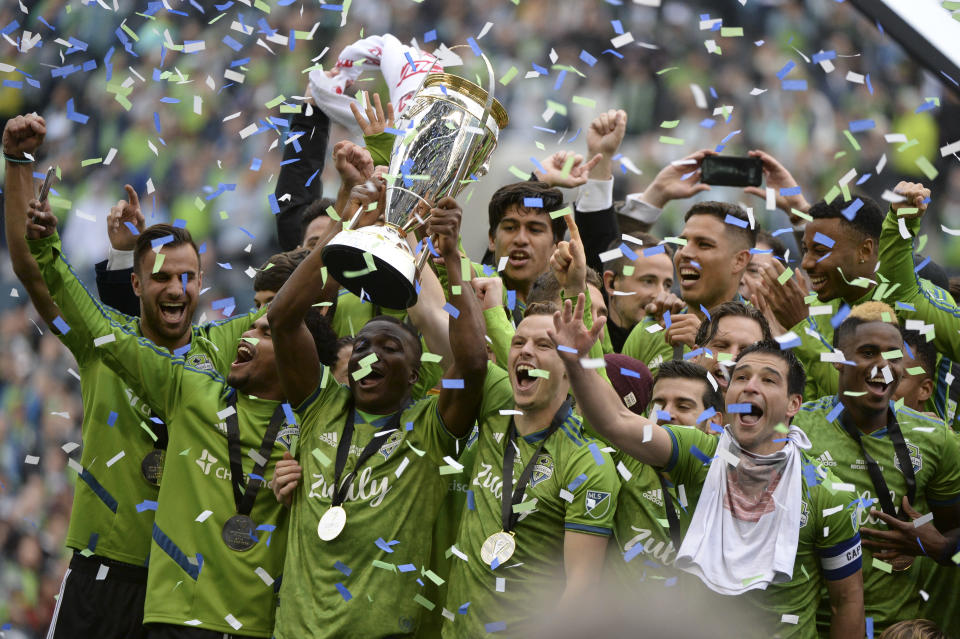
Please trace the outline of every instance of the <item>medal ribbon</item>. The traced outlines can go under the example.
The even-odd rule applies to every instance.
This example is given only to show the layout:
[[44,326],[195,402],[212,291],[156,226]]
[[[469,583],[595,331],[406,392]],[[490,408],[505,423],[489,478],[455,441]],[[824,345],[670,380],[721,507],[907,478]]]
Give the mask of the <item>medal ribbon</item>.
[[[864,447],[860,430],[854,426],[849,425],[841,418],[841,424],[844,429],[859,445],[867,466],[867,470],[881,506],[882,511],[890,516],[905,520],[906,516],[902,512],[898,515],[895,506],[892,501],[888,487],[878,463],[867,452]],[[907,496],[910,503],[914,504],[916,489],[916,480],[912,462],[909,455],[901,429],[894,413],[890,410],[887,429],[889,438],[893,445],[896,457],[899,464],[907,486]]]
[[570,411],[571,402],[568,398],[554,416],[540,443],[522,471],[515,488],[513,488],[513,467],[517,449],[516,444],[517,433],[513,417],[511,417],[508,428],[508,437],[504,453],[502,483],[502,523],[504,532],[511,532],[519,519],[519,514],[512,510],[522,499],[536,462],[550,436],[559,428]]
[[378,450],[393,431],[397,430],[403,410],[397,411],[390,419],[386,427],[374,436],[361,452],[352,471],[341,483],[341,477],[345,467],[352,441],[355,428],[354,422],[355,416],[355,410],[351,399],[342,437],[337,448],[335,467],[334,482],[335,489],[332,500],[332,507],[340,506],[344,501],[356,475],[366,461]]
[[[235,410],[226,419],[231,478],[237,514],[249,516],[259,491],[263,484],[264,480],[252,479],[248,482],[244,482],[242,459],[239,431],[239,416],[236,410],[237,392],[234,388],[227,404]],[[265,432],[259,452],[264,464],[256,463],[251,473],[262,477],[276,438],[284,419],[283,407],[278,405]]]

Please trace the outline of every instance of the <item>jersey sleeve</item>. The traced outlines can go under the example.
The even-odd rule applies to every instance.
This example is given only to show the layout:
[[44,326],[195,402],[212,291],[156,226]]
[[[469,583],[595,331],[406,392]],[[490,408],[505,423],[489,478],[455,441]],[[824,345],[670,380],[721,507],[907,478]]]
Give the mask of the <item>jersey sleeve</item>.
[[862,561],[862,552],[859,525],[860,501],[854,493],[846,490],[832,490],[828,487],[837,481],[830,475],[829,480],[811,489],[813,511],[810,518],[814,525],[813,533],[817,553],[824,577],[829,580],[839,580],[849,576],[861,569]]
[[395,136],[393,133],[383,132],[375,135],[364,135],[364,140],[367,149],[370,153],[375,166],[389,165],[391,155],[395,140]]
[[928,503],[933,506],[946,506],[954,504],[960,501],[960,434],[953,431],[941,423],[938,423],[936,432],[938,437],[942,438],[942,442],[938,447],[940,458],[936,474],[932,477],[927,485],[926,490]]
[[486,329],[486,334],[490,340],[491,347],[495,357],[496,365],[506,370],[510,346],[515,330],[513,326],[502,307],[498,306],[493,308],[485,309],[483,313]]
[[[418,380],[414,385],[411,391],[411,397],[416,400],[426,397],[431,389],[435,387],[443,377],[444,372],[442,367],[438,362],[421,361]],[[422,351],[427,352],[425,345]]]
[[651,333],[646,329],[656,323],[650,318],[645,318],[635,325],[623,346],[621,353],[644,362],[651,371],[659,367],[660,363],[672,359],[672,348],[664,339],[662,330]]
[[955,361],[960,359],[960,308],[944,299],[938,299],[922,286],[913,262],[913,237],[919,229],[922,217],[904,221],[908,237],[904,238],[901,234],[896,214],[891,210],[885,218],[881,229],[878,272],[894,284],[900,284],[889,296],[896,299],[898,311],[904,312],[906,304],[914,310],[909,313],[910,318],[934,324],[934,342],[939,352]]
[[[63,314],[55,327],[62,333],[75,335],[71,338],[88,357],[98,357],[129,385],[131,389],[162,417],[170,415],[180,399],[182,375],[185,367],[183,358],[175,357],[146,338],[141,338],[126,327],[115,322],[83,285],[60,254],[59,238],[55,235],[41,240],[29,241],[30,248],[36,260],[53,299]],[[207,374],[216,379],[222,379],[218,375],[196,370],[200,374]]]
[[202,338],[207,340],[213,347],[212,352],[215,370],[222,375],[225,376],[236,356],[237,345],[243,333],[250,329],[254,322],[267,312],[267,304],[259,309],[221,321],[209,323],[201,327]]
[[482,398],[477,421],[481,423],[494,416],[499,415],[501,410],[513,409],[514,397],[508,374],[502,368],[488,361],[487,369]]
[[[426,453],[428,457],[441,466],[447,463],[443,459],[446,455],[454,459],[457,455],[457,442],[465,439],[456,437],[448,431],[439,412],[439,395],[433,395],[417,402],[414,406],[416,416],[412,423],[412,432],[409,437],[412,444]],[[409,419],[401,419],[400,428],[409,428],[411,424],[403,424]]]
[[670,459],[663,469],[670,474],[674,484],[678,486],[682,484],[702,484],[706,477],[710,464],[718,445],[719,437],[706,434],[695,427],[685,426],[664,426],[672,441],[672,450]]
[[572,498],[565,507],[564,528],[571,531],[604,536],[612,535],[614,518],[620,486],[620,480],[611,456],[601,450],[603,444],[587,437],[568,459],[563,470],[563,489],[572,494]]

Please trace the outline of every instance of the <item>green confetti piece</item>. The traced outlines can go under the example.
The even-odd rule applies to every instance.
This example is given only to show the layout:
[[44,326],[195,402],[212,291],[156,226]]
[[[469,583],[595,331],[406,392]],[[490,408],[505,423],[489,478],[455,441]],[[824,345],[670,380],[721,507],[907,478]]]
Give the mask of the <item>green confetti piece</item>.
[[331,463],[331,459],[318,448],[314,448],[311,452],[311,454],[322,466],[326,467]]
[[572,209],[569,205],[559,210],[550,212],[550,218],[555,219],[566,215],[574,213]]
[[929,237],[925,233],[918,237],[918,243],[916,251],[918,253],[922,253]]
[[778,283],[782,286],[793,276],[794,272],[792,268],[789,267],[780,274],[777,279]]
[[372,372],[372,369],[368,367],[361,367],[355,371],[351,374],[352,378],[356,381],[358,381]]
[[659,75],[667,73],[673,70],[675,70],[679,68],[680,67],[673,66],[675,67],[670,67],[659,70],[656,73],[656,75]]
[[287,99],[282,94],[264,104],[266,108],[271,109],[275,107],[280,104]]
[[320,387],[325,389],[330,377],[330,368],[324,365],[321,381]]
[[417,455],[422,457],[425,453],[425,451],[419,449],[412,445],[408,439],[404,439],[405,444]]
[[427,569],[422,569],[421,574],[429,579],[434,583],[439,586],[444,584],[445,580],[431,570]]
[[951,559],[954,563],[960,565],[960,552],[958,552],[952,556]]
[[219,216],[221,220],[225,220],[229,217],[226,211],[220,211],[219,214]]
[[671,236],[664,238],[664,242],[672,243],[681,246],[686,246],[687,240],[683,238]]
[[916,166],[921,170],[928,179],[932,181],[938,176],[939,172],[923,155],[915,159]]
[[425,598],[421,594],[417,593],[413,599],[414,601],[428,610],[431,611],[437,606]]
[[894,350],[883,352],[881,354],[883,358],[888,360],[893,359],[902,358],[904,353],[899,349],[894,349]]
[[891,564],[873,557],[872,562],[872,566],[877,569],[892,575],[892,566]]
[[535,497],[534,499],[519,503],[513,506],[513,513],[521,513],[531,511],[536,507],[537,500]]
[[546,102],[548,108],[561,115],[566,116],[567,114],[567,107],[564,105],[556,102],[552,100],[547,99]]
[[140,426],[151,438],[155,442],[157,441],[158,437],[148,425],[144,421],[140,421]]
[[911,367],[906,369],[907,374],[912,375],[921,375],[925,374],[925,369],[921,366],[917,366],[915,367]]
[[271,7],[261,0],[255,0],[254,5],[255,8],[259,9],[265,13],[269,14],[271,11]]
[[378,560],[373,560],[371,565],[376,568],[378,568],[397,573],[397,569],[395,564],[385,562]]
[[125,31],[135,42],[139,42],[139,38],[135,32],[127,26],[125,21],[121,25],[121,29]]
[[452,295],[457,296],[461,295],[462,289],[463,288],[459,285],[453,285],[455,286],[451,286],[451,291]]
[[337,222],[343,221],[340,216],[332,205],[327,207],[325,211],[330,218]]
[[632,265],[627,265],[623,267],[622,272],[624,276],[629,277],[633,275],[635,271],[635,267]]
[[789,428],[784,424],[782,423],[778,423],[774,428],[775,431],[779,433],[787,433],[789,432]]
[[189,448],[184,450],[179,453],[180,456],[183,456],[188,455],[191,449]]
[[721,37],[740,37],[744,36],[742,27],[721,27]]
[[206,204],[198,195],[196,198],[195,196],[194,204],[198,210],[203,210],[206,208]]
[[592,99],[576,95],[574,95],[571,100],[575,104],[583,106],[590,108],[596,108],[596,101]]
[[680,145],[684,144],[684,140],[675,137],[665,136],[660,136],[659,141],[661,143],[673,145]]
[[742,584],[745,586],[759,579],[763,578],[763,574],[762,574],[754,576],[750,577],[749,577],[742,580]]
[[674,128],[679,125],[680,120],[674,120],[672,121],[663,121],[659,127],[664,128],[670,129]]
[[866,395],[866,391],[844,391],[843,395],[847,396],[854,397],[860,397]]
[[153,274],[158,273],[164,262],[165,256],[163,253],[156,253],[155,263],[152,272]]
[[843,132],[848,141],[855,150],[860,152],[861,148],[859,144],[854,137],[846,128]]
[[582,72],[575,67],[568,65],[556,64],[551,66],[551,70],[564,70],[578,75],[582,78],[588,77]]
[[835,185],[825,194],[824,199],[827,204],[832,203],[840,194],[840,190],[839,186]]
[[259,339],[258,338],[246,337],[241,337],[241,340],[249,343],[255,346],[259,343]]
[[518,70],[515,66],[511,66],[511,67],[503,76],[499,81],[504,86],[508,85],[518,74]]
[[364,252],[363,254],[366,266],[364,269],[344,272],[344,277],[349,279],[363,276],[368,274],[377,270],[376,266],[373,260],[373,256],[368,252]]
[[530,176],[529,172],[525,172],[518,168],[513,165],[511,165],[508,170],[513,176],[520,180],[527,180]]
[[378,361],[378,357],[375,353],[371,353],[364,357],[358,362],[361,367],[368,367],[377,361]]
[[546,147],[541,142],[537,141],[534,141],[535,145],[540,151],[544,151]]
[[896,212],[898,217],[916,214],[919,209],[915,207],[903,207]]
[[463,468],[458,468],[449,465],[445,465],[440,467],[438,471],[441,476],[459,473],[463,472]]
[[102,158],[92,158],[90,159],[86,159],[81,161],[81,167],[85,167],[91,165],[98,164],[102,162]]
[[545,379],[549,379],[550,375],[549,371],[541,369],[535,369],[528,370],[528,375],[531,377],[541,378]]
[[717,355],[717,362],[729,361],[733,361],[734,358],[732,353],[719,352]]
[[840,186],[841,192],[845,201],[851,201],[852,199],[848,184],[844,184]]
[[72,206],[72,202],[64,198],[50,195],[48,199],[52,209],[58,209],[69,210]]

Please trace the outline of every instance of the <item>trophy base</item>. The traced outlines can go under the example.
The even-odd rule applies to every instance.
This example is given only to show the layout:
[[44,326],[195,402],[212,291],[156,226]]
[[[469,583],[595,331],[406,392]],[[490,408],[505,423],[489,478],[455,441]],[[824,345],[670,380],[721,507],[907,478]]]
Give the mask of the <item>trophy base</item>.
[[[417,295],[414,283],[416,272],[414,258],[406,243],[395,229],[389,226],[372,226],[354,230],[344,230],[337,234],[322,251],[324,263],[328,270],[328,274],[355,295],[386,308],[400,310],[408,308],[416,303]],[[372,258],[374,269],[370,269],[368,261]]]

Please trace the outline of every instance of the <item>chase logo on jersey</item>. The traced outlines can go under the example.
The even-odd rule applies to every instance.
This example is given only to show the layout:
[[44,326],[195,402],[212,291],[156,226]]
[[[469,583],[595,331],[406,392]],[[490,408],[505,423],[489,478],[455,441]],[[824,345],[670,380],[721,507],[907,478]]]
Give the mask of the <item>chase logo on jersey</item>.
[[201,457],[195,461],[200,467],[205,475],[208,475],[213,464],[217,463],[218,459],[211,455],[207,449],[203,449]]
[[395,431],[389,435],[387,439],[378,452],[386,459],[393,453],[403,440],[403,435],[401,431]]
[[610,509],[611,499],[611,493],[601,491],[587,490],[585,497],[585,510],[587,514],[593,518],[598,519],[604,517]]
[[214,370],[214,366],[213,363],[207,355],[202,353],[189,354],[185,362],[190,366],[197,369],[209,372]]
[[[921,470],[922,466],[922,458],[919,447],[909,442],[905,442],[915,474]],[[903,470],[897,457],[895,451],[893,454],[895,467],[902,472]]]
[[809,514],[809,509],[808,505],[806,501],[801,501],[801,508],[800,529],[806,526],[808,522]]
[[545,453],[540,455],[537,459],[532,472],[530,482],[531,488],[551,478],[553,474],[554,464],[552,457]]

